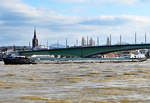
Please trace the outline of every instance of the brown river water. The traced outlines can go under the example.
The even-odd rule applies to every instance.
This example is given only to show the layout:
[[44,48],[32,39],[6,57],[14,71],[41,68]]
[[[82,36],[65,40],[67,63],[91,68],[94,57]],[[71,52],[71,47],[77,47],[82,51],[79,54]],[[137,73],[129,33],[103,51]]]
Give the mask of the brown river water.
[[150,103],[150,61],[144,61],[146,62],[114,63],[79,63],[57,64],[48,64],[26,65],[4,65],[3,62],[0,62],[0,103]]

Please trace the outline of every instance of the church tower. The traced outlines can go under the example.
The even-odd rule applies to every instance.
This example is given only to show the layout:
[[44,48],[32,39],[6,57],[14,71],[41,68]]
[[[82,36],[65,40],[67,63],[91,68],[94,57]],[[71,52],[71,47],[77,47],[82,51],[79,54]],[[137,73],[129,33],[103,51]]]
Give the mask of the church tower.
[[34,48],[38,46],[38,40],[36,34],[36,28],[34,28],[34,36],[32,40],[32,48]]

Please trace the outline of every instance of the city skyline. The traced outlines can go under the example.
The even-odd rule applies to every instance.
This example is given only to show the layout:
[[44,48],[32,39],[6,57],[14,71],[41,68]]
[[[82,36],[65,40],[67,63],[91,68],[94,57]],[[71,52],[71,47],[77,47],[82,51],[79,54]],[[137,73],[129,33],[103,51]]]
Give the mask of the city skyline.
[[122,37],[122,41],[129,43],[134,43],[134,33],[137,32],[137,43],[144,42],[145,36],[145,31],[147,34],[147,42],[150,43],[150,14],[147,12],[150,10],[149,6],[150,2],[147,0],[129,0],[131,1],[123,0],[104,0],[106,1],[94,0],[47,0],[42,1],[40,0],[1,0],[0,9],[0,46],[17,45],[27,45],[31,42],[33,35],[33,27],[36,26],[37,28],[37,35],[40,44],[46,44],[48,39],[49,44],[56,44],[57,40],[61,44],[65,44],[66,37],[68,41],[68,44],[73,45],[75,44],[76,40],[81,40],[82,37],[89,37],[95,38],[99,37],[99,44],[102,45],[106,44],[106,40],[111,33],[112,37],[112,44],[118,43],[120,39],[120,34]]

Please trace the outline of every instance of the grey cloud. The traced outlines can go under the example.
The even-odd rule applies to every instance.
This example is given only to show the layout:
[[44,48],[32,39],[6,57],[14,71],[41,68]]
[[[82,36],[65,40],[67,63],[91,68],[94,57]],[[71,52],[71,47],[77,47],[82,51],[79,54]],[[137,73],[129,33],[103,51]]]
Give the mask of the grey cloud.
[[28,25],[28,22],[29,24],[32,20],[32,18],[31,17],[27,17],[24,13],[18,12],[12,10],[7,8],[8,7],[0,7],[0,21],[3,21],[2,26],[21,26],[25,25],[23,26]]
[[89,25],[102,26],[115,26],[125,24],[129,22],[129,20],[127,19],[121,18],[115,17],[117,18],[109,19],[110,18],[106,19],[94,19],[86,20],[82,22],[80,22],[80,24],[85,25]]

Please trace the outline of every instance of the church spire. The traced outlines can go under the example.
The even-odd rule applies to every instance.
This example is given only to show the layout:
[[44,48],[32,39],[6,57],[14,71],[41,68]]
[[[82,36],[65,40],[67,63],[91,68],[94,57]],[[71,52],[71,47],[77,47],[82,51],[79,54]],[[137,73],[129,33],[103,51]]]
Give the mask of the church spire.
[[38,40],[36,34],[36,27],[34,27],[34,36],[32,42],[32,48],[34,48],[38,46]]
[[34,27],[34,37],[36,40],[36,27]]

